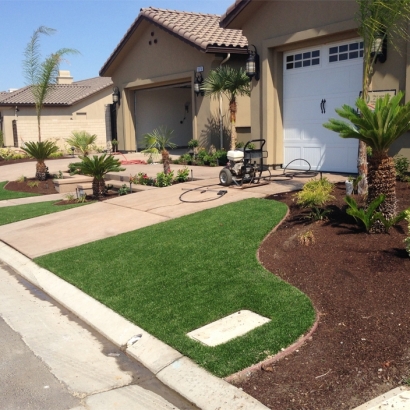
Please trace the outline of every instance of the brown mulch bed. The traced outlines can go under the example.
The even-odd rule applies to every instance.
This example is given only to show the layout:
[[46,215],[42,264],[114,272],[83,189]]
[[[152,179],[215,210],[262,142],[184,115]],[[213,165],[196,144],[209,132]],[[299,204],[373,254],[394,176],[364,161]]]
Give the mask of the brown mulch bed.
[[5,189],[11,191],[12,191],[41,194],[41,195],[54,194],[58,193],[55,188],[54,184],[51,179],[44,181],[39,181],[38,186],[30,186],[29,184],[33,182],[38,181],[34,178],[27,178],[26,180],[21,182],[15,181],[10,181],[6,184]]
[[[267,269],[298,288],[310,297],[319,315],[319,326],[311,339],[295,352],[285,358],[254,373],[244,381],[234,383],[270,408],[276,410],[339,409],[351,409],[405,382],[410,376],[410,262],[403,240],[408,236],[407,224],[404,220],[387,234],[369,235],[359,229],[353,218],[345,213],[346,205],[343,199],[345,192],[344,184],[338,184],[334,194],[336,198],[328,207],[333,211],[328,216],[328,221],[309,223],[305,219],[306,211],[300,210],[292,201],[293,193],[275,195],[270,198],[287,203],[290,208],[290,214],[277,230],[268,236],[260,248],[259,257],[261,262]],[[397,182],[398,209],[402,210],[410,207],[410,184]],[[309,231],[313,232],[314,242],[308,246],[300,244],[301,235]]]

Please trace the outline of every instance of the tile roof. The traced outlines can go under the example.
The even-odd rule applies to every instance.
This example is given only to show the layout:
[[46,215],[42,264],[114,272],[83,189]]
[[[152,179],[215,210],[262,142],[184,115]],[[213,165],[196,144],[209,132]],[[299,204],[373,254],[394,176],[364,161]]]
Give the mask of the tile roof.
[[[105,88],[113,84],[110,78],[105,77],[97,77],[75,82],[71,84],[54,85],[48,96],[47,96],[43,105],[69,106],[83,99],[88,97]],[[26,86],[13,92],[7,93],[0,93],[0,106],[9,105],[31,105],[35,104],[34,98],[30,90],[30,86]]]
[[161,27],[204,52],[224,52],[225,50],[229,52],[246,53],[247,39],[243,35],[241,30],[231,29],[225,29],[220,27],[220,16],[218,15],[169,10],[151,7],[140,9],[140,13],[100,71],[100,76],[104,73],[108,67],[116,57],[135,31],[142,21],[147,20]]

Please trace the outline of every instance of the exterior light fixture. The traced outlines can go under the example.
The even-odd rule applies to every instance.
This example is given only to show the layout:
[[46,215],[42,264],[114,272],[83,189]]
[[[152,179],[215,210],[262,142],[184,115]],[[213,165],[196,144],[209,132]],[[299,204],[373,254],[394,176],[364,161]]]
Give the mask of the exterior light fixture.
[[374,58],[375,64],[378,60],[381,64],[385,62],[387,58],[387,38],[385,34],[381,32],[380,33],[376,33],[372,44],[371,53],[371,57]]
[[[247,47],[248,54],[248,58],[246,62],[246,75],[251,79],[254,77],[256,81],[259,81],[260,77],[260,72],[259,55],[257,54],[257,50],[255,46],[251,44]],[[253,47],[255,49],[250,51],[249,46]]]
[[201,90],[201,86],[204,80],[203,79],[202,74],[201,72],[197,72],[195,75],[194,86],[194,90],[196,94],[196,96],[200,96],[198,95],[204,96],[204,92],[205,91]]
[[120,105],[120,93],[118,87],[115,86],[113,89],[112,97],[114,106],[116,104]]

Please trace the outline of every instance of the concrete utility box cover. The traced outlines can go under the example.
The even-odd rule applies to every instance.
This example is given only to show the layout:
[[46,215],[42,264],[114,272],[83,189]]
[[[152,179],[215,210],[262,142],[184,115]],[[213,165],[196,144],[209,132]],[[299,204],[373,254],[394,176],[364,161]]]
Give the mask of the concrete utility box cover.
[[270,319],[266,318],[248,310],[242,310],[193,331],[188,333],[187,336],[208,346],[216,346],[227,342],[230,340],[243,335],[256,328],[266,323],[270,322]]

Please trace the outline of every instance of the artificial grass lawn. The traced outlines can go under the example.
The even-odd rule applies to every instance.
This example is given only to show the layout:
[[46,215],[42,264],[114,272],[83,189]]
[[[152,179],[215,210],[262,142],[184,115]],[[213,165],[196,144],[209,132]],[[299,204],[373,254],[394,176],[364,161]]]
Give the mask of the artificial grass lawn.
[[57,201],[48,201],[44,202],[20,205],[5,207],[0,208],[0,226],[23,220],[66,210],[75,207],[88,204],[87,203],[83,203],[64,205],[54,205]]
[[5,200],[21,198],[36,196],[38,196],[38,194],[33,193],[29,193],[10,191],[3,189],[8,182],[9,181],[4,181],[6,182],[0,182],[0,201]]
[[[282,281],[262,267],[257,260],[256,253],[261,241],[286,214],[286,204],[262,199],[250,199],[239,202],[225,205],[78,247],[36,258],[35,262],[58,275],[190,358],[216,375],[224,377],[262,360],[292,343],[314,323],[315,313],[310,300],[297,289]],[[225,344],[214,347],[207,347],[187,337],[186,333],[233,313],[244,308],[270,318],[271,322]]]

